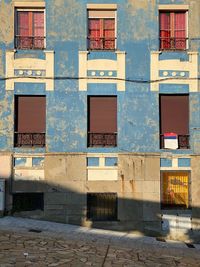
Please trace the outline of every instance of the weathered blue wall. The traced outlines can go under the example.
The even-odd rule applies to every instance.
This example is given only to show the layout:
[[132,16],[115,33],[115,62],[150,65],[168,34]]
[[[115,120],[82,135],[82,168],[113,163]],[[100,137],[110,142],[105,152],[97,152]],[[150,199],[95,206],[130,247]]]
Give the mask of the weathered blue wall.
[[[46,91],[44,84],[15,83],[15,91],[5,91],[5,81],[0,81],[0,150],[4,151],[47,152],[121,152],[125,151],[136,152],[159,152],[159,92],[150,91],[150,77],[150,52],[159,50],[158,4],[186,4],[190,1],[182,0],[172,1],[168,0],[152,1],[134,1],[116,0],[110,1],[117,4],[117,49],[126,52],[126,79],[131,81],[126,81],[126,92],[118,92],[115,84],[89,84],[87,93],[79,91],[77,79],[70,79],[70,77],[78,78],[78,51],[87,51],[87,17],[86,0],[47,0],[46,5],[46,50],[55,50],[55,77],[60,77],[64,79],[56,79],[54,91]],[[46,149],[25,149],[13,148],[14,100],[14,94],[46,95]],[[118,108],[118,146],[114,148],[87,148],[87,95],[116,95]],[[180,150],[173,153],[193,153],[194,143],[200,141],[200,135],[198,129],[200,125],[200,93],[190,93],[190,120],[191,150]],[[0,58],[1,62],[0,71],[1,78],[5,77],[5,50],[14,48],[14,38],[0,39]],[[175,86],[164,85],[160,86],[160,93],[188,93],[188,86]],[[29,57],[44,58],[44,51],[17,51],[16,57]],[[186,52],[171,53],[165,53],[160,54],[160,60],[173,58],[177,59],[188,60]],[[98,58],[116,59],[116,55],[112,52],[92,52],[87,56],[91,59]],[[1,7],[9,10],[12,1],[2,0]],[[96,1],[92,0],[88,3],[108,3],[108,1]]]

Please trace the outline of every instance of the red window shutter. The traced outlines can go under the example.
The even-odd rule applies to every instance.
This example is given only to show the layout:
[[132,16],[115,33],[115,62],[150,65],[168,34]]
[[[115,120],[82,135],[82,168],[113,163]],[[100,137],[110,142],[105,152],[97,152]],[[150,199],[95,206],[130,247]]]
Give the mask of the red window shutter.
[[18,96],[16,102],[16,119],[17,124],[16,127],[16,131],[20,133],[41,133],[45,132],[46,126],[46,100],[44,96]]
[[173,132],[178,134],[179,135],[188,135],[189,133],[189,96],[187,95],[161,95],[160,98],[160,116],[161,130],[161,134],[163,134],[167,132]]
[[89,131],[92,133],[113,133],[117,132],[117,97],[90,97],[89,100]]
[[103,34],[105,39],[104,48],[107,49],[114,49],[115,47],[115,20],[113,19],[104,19],[104,32]]
[[170,38],[170,13],[168,12],[160,12],[160,48],[163,49],[170,49],[171,45]]
[[34,47],[37,48],[43,48],[44,46],[44,13],[42,12],[33,12],[33,23],[34,39]]
[[43,37],[44,35],[44,13],[42,12],[34,12],[33,14],[33,18],[34,32],[34,36],[38,36]]
[[17,34],[21,36],[28,36],[30,35],[29,22],[29,12],[20,11],[18,12],[17,13],[18,17],[18,21],[17,25],[18,29],[17,30]]
[[174,14],[174,30],[175,44],[175,48],[178,49],[186,49],[186,13],[184,12],[178,12]]
[[89,47],[92,49],[99,49],[101,48],[100,31],[100,19],[89,19],[89,39],[90,43]]

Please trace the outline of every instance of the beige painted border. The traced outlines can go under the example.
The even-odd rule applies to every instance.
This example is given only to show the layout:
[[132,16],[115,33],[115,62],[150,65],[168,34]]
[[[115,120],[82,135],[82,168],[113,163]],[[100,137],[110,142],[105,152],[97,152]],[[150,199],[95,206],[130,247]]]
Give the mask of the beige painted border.
[[189,170],[190,172],[191,168],[192,167],[160,167],[161,172],[162,171],[166,171],[169,170],[178,171],[182,170],[185,171],[183,170],[188,171]]
[[118,154],[116,153],[87,153],[87,155],[86,153],[87,157],[118,157]]
[[21,2],[23,1],[18,1],[14,2],[14,7],[28,7],[32,8],[37,7],[45,7],[45,2],[39,2],[27,1]]
[[[53,91],[54,89],[54,51],[49,51],[45,50],[44,52],[46,56],[45,60],[33,58],[25,58],[15,59],[15,56],[16,50],[11,50],[13,51],[6,51],[6,90],[14,90],[14,83],[20,82],[37,83],[35,82],[41,83],[45,83],[46,85],[46,90],[49,91]],[[34,77],[15,77],[14,74],[14,70],[17,69],[28,69],[35,70],[40,69],[43,68],[46,72],[46,76],[36,80]]]
[[[173,83],[182,84],[189,84],[189,91],[192,92],[198,92],[198,52],[188,52],[189,57],[189,61],[182,61],[179,59],[174,60],[176,59],[159,60],[159,54],[162,52],[158,51],[152,51],[151,54],[151,81],[157,81],[151,83],[151,91],[159,91],[159,84],[163,83],[166,84],[175,84]],[[175,71],[188,71],[189,73],[189,77],[190,79],[178,77],[168,77],[167,81],[165,77],[160,77],[159,74],[159,70],[169,70],[172,69]]]
[[[177,156],[179,155],[175,156],[177,157],[170,155],[172,156],[162,157],[162,154],[161,156],[162,158],[171,159],[172,161],[172,167],[160,167],[160,169],[161,171],[166,170],[166,171],[169,170],[177,171],[184,170],[182,171],[186,170],[189,171],[187,170],[191,171],[191,167],[178,167],[178,159],[185,158],[186,158],[186,156],[184,155]],[[190,158],[191,159],[190,155],[189,157],[188,155],[187,158]]]
[[189,9],[189,5],[179,5],[170,4],[166,5],[158,5],[158,9],[161,10],[187,10]]
[[118,166],[105,166],[105,161],[106,157],[117,157],[118,159],[118,154],[114,153],[87,153],[87,158],[90,157],[98,157],[99,159],[99,166],[88,166],[86,167],[87,171],[87,180],[90,181],[117,181],[118,179]]
[[[87,91],[87,84],[90,83],[116,83],[117,85],[117,90],[120,91],[125,91],[125,56],[127,54],[123,51],[117,51],[115,52],[117,56],[117,60],[103,59],[92,60],[88,60],[88,51],[79,51],[79,90],[82,91]],[[115,80],[115,77],[104,77],[106,76],[98,77],[88,77],[87,75],[87,71],[90,70],[113,70],[117,71],[117,76]]]
[[87,4],[87,9],[117,9],[117,4]]

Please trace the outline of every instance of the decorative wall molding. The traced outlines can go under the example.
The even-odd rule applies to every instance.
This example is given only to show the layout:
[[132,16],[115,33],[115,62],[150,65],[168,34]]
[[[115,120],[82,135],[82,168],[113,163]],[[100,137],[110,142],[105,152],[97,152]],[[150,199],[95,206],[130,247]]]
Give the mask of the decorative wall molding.
[[88,153],[87,156],[87,160],[90,159],[96,159],[93,166],[89,164],[87,164],[87,177],[88,181],[117,181],[118,179],[118,166],[113,165],[107,166],[106,161],[106,159],[112,158],[118,159],[118,158],[117,154],[108,153],[106,154],[100,154],[96,153],[92,154],[93,153]]
[[151,91],[159,91],[159,85],[162,84],[184,84],[182,85],[188,84],[189,86],[189,91],[192,92],[197,92],[198,90],[198,52],[188,52],[189,60],[187,61],[182,61],[179,59],[173,59],[159,60],[159,54],[162,52],[156,51],[152,52],[151,53]]
[[88,60],[88,51],[79,51],[79,90],[82,91],[87,91],[87,84],[92,83],[116,83],[117,85],[117,90],[120,91],[125,91],[125,52],[117,51],[115,52],[117,56],[117,60],[103,59],[98,59]]
[[6,51],[6,90],[14,90],[14,83],[24,82],[31,83],[45,83],[46,85],[46,90],[49,91],[53,91],[54,89],[54,51],[44,51],[46,57],[45,59],[31,58],[28,57],[24,58],[15,58],[15,52],[17,51]]

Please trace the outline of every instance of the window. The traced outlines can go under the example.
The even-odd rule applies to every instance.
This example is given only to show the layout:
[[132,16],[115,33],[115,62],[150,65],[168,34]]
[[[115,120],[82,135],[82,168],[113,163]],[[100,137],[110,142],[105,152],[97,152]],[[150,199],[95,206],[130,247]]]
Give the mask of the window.
[[117,194],[115,193],[88,193],[87,196],[87,218],[91,220],[98,221],[104,221],[108,220],[112,221],[113,220],[117,220]]
[[116,11],[114,10],[88,10],[88,49],[91,50],[114,50],[116,47],[116,42],[115,19],[115,15]]
[[183,171],[163,171],[161,174],[161,207],[164,208],[188,208],[189,206],[189,172]]
[[185,11],[160,11],[160,49],[163,50],[185,50],[187,47],[187,35],[186,16],[187,12]]
[[189,96],[187,95],[160,95],[160,147],[163,148],[170,148],[166,146],[165,134],[168,138],[172,138],[171,140],[177,136],[177,147],[173,147],[176,149],[176,148],[181,149],[188,149],[189,147]]
[[15,96],[15,123],[14,146],[38,146],[40,147],[45,146],[45,139],[46,117],[46,100],[45,96]]
[[91,147],[95,146],[96,147],[110,147],[117,146],[117,97],[115,96],[90,96],[88,99],[88,119],[89,117],[88,124],[88,146]]
[[13,195],[13,211],[16,212],[25,211],[40,210],[44,210],[44,200],[43,193],[16,193],[14,194]]
[[20,49],[43,49],[44,47],[45,32],[44,31],[44,9],[38,9],[40,8],[32,10],[24,9],[16,9],[16,18],[15,39],[15,48]]

